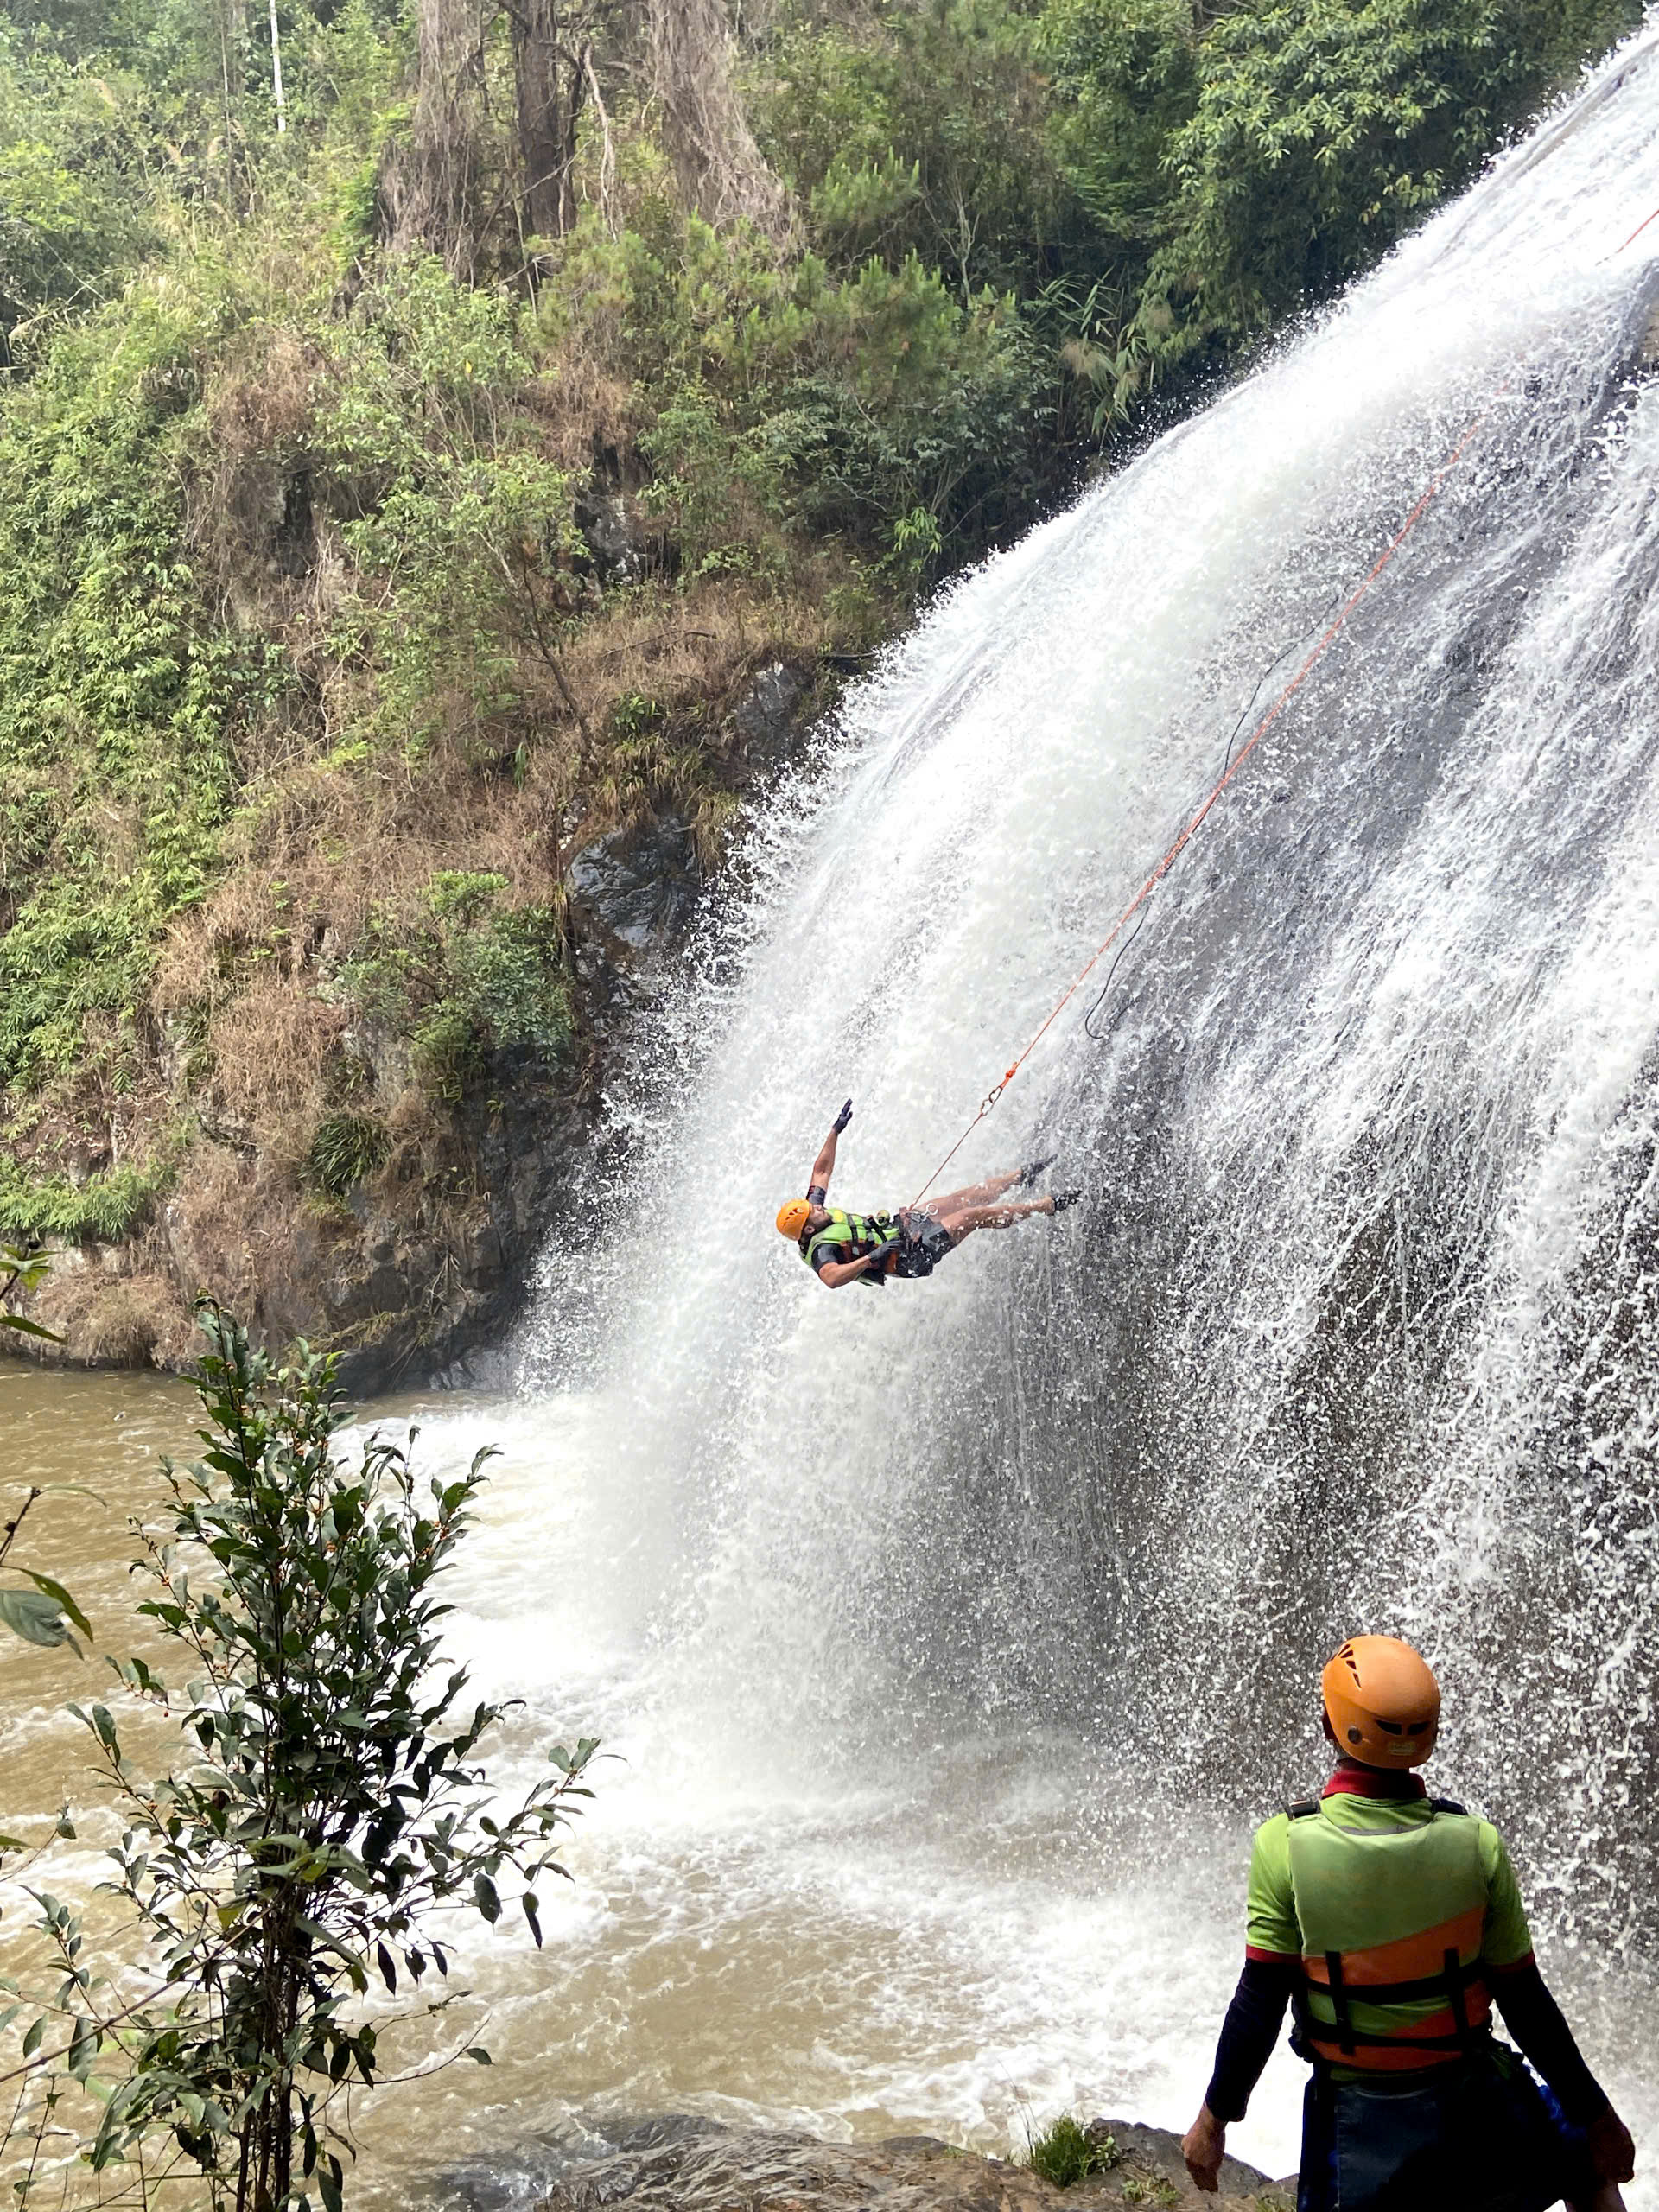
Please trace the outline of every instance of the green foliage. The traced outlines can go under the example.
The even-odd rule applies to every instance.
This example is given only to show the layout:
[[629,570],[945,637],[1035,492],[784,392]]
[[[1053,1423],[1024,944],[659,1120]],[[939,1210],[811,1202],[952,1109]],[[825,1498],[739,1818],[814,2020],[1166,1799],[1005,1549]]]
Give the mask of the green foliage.
[[1049,369],[1010,301],[988,289],[964,299],[913,251],[890,263],[874,256],[840,275],[813,252],[783,265],[761,242],[658,208],[643,228],[613,239],[597,222],[584,223],[560,256],[560,283],[543,296],[543,338],[569,343],[574,326],[601,346],[620,326],[627,331],[655,398],[654,419],[639,442],[655,467],[654,502],[673,519],[687,572],[767,574],[830,531],[888,551],[895,524],[922,507],[938,525],[939,553],[976,550],[1036,516],[1042,484],[1039,458]]
[[488,1451],[460,1479],[419,1481],[407,1448],[373,1434],[348,1461],[333,1442],[346,1417],[326,1358],[275,1370],[209,1300],[200,1310],[210,1345],[199,1376],[208,1451],[188,1469],[166,1461],[168,1532],[140,1531],[139,1573],[154,1592],[140,1607],[185,1673],[175,1688],[139,1656],[117,1664],[123,1684],[176,1727],[182,1761],[162,1782],[140,1780],[109,1707],[76,1708],[125,1829],[112,1853],[115,1891],[152,1947],[163,1998],[125,2006],[89,1968],[79,1916],[40,1894],[38,1929],[56,1987],[24,2050],[54,2041],[33,2094],[55,2097],[65,2075],[92,2087],[103,2108],[86,2157],[96,2173],[142,2158],[147,2185],[193,2181],[216,2212],[310,2203],[340,2212],[350,2142],[330,2113],[347,2080],[376,2082],[380,2033],[353,2001],[448,1974],[449,1958],[434,1917],[470,1909],[492,1923],[514,1902],[539,1944],[537,1878],[558,1866],[558,1834],[589,1793],[582,1779],[595,1745],[550,1752],[550,1770],[514,1808],[494,1798],[477,1755],[508,1708],[462,1701],[468,1675],[442,1661],[440,1580],[472,1521]]
[[67,1243],[92,1242],[117,1243],[126,1237],[148,1215],[153,1202],[171,1179],[175,1163],[168,1154],[147,1166],[124,1165],[92,1174],[78,1184],[63,1174],[34,1174],[13,1160],[0,1156],[0,1236],[29,1243],[53,1238]]
[[895,270],[912,256],[938,271],[964,304],[987,285],[995,291],[1026,291],[1055,255],[1083,246],[1083,224],[1046,134],[1047,100],[1028,14],[995,0],[939,0],[939,4],[889,7],[868,18],[824,22],[804,12],[785,31],[753,92],[763,143],[809,207],[815,241],[835,270],[853,271],[874,253]]
[[497,906],[505,879],[486,872],[441,871],[427,887],[424,902],[434,918],[429,926],[402,926],[387,914],[376,915],[359,947],[341,969],[336,990],[365,1015],[409,1040],[421,1080],[437,1096],[457,1102],[491,1052],[524,1052],[554,1071],[566,1065],[575,1037],[567,938],[561,911],[549,905]]
[[369,655],[378,669],[365,733],[416,752],[439,734],[504,715],[517,698],[518,655],[512,616],[524,607],[528,581],[575,538],[566,475],[538,450],[511,404],[531,371],[509,304],[458,284],[434,257],[420,257],[385,265],[342,333],[319,333],[334,372],[315,423],[315,451],[347,515],[340,532],[361,578],[334,618],[332,644],[340,658]]
[[507,879],[496,872],[442,870],[435,873],[426,887],[425,899],[438,920],[467,925],[475,924],[507,885]]
[[636,743],[660,728],[665,719],[664,710],[659,701],[637,690],[630,690],[620,695],[612,706],[609,720],[612,736],[621,744]]
[[[1567,54],[1555,8],[1529,0],[1249,0],[1212,24],[1199,46],[1198,91],[1191,116],[1168,138],[1167,163],[1176,182],[1172,237],[1154,263],[1148,297],[1173,307],[1166,351],[1250,338],[1308,299],[1319,299],[1375,258],[1446,194],[1464,185],[1506,132],[1549,91]],[[1584,26],[1612,33],[1635,21],[1635,10],[1614,5],[1578,10]]]
[[146,105],[143,86],[130,77],[110,78],[87,70],[52,46],[33,45],[0,25],[0,364],[8,359],[10,340],[26,346],[29,334],[17,327],[56,309],[88,305],[109,296],[122,270],[160,242],[144,130]]
[[1065,2189],[1115,2166],[1120,2154],[1112,2136],[1092,2137],[1071,2113],[1059,2115],[1041,2135],[1028,2136],[1027,2163],[1035,2172],[1058,2188]]
[[317,1124],[306,1155],[307,1179],[321,1195],[344,1200],[358,1183],[384,1164],[391,1151],[391,1135],[383,1122],[372,1116],[340,1112],[324,1116]]
[[1040,19],[1040,44],[1058,95],[1050,121],[1050,137],[1065,177],[1109,250],[1114,282],[1135,287],[1144,281],[1152,251],[1168,233],[1171,219],[1167,151],[1173,136],[1190,120],[1199,83],[1199,15],[1189,0],[1049,0]]
[[200,899],[210,879],[233,785],[228,727],[239,707],[260,690],[261,658],[217,626],[182,544],[182,500],[176,460],[179,422],[197,399],[194,312],[148,296],[59,335],[38,378],[12,396],[0,425],[0,869],[16,902],[0,949],[0,1068],[25,1090],[82,1058],[91,1019],[129,1023],[142,1001],[157,936],[170,917]]

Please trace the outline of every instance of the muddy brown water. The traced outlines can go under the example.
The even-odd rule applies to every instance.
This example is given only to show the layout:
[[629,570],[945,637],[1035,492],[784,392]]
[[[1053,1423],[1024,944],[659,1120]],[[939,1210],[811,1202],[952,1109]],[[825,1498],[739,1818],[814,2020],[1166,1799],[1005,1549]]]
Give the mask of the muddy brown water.
[[[1063,2109],[1183,2125],[1198,2101],[1237,1961],[1246,1834],[1166,1807],[1151,1821],[1122,1807],[1085,1744],[986,1723],[860,1777],[826,1774],[786,1744],[747,1741],[687,1696],[671,1648],[627,1618],[632,1509],[610,1478],[618,1408],[577,1394],[531,1401],[455,1397],[376,1406],[378,1425],[421,1426],[416,1451],[433,1471],[461,1467],[483,1443],[500,1448],[480,1524],[463,1548],[448,1640],[486,1694],[523,1700],[491,1763],[504,1789],[537,1769],[548,1743],[592,1732],[606,1741],[594,1805],[569,1848],[569,1884],[543,1883],[546,1947],[538,1953],[511,1913],[496,1930],[456,1917],[450,2002],[437,2014],[379,2005],[388,2069],[408,2079],[349,2103],[362,2207],[526,2201],[573,2149],[597,2148],[624,2119],[675,2108],[858,2138],[918,2131],[1002,2153]],[[158,1453],[189,1456],[195,1402],[185,1384],[155,1376],[64,1376],[0,1363],[0,1478],[10,1500],[41,1485],[19,1554],[64,1578],[92,1618],[100,1651],[154,1648],[134,1618],[128,1516],[156,1510]],[[61,1709],[108,1680],[101,1660],[37,1650],[0,1640],[1,1827],[43,1843],[61,1802],[75,1807],[79,1840],[51,1845],[35,1880],[84,1906],[106,1958],[129,1975],[137,1952],[97,1885],[111,1823],[89,1779],[84,1732]],[[1592,2053],[1641,2115],[1650,2005],[1644,1993],[1586,1984],[1578,2010]],[[1281,2050],[1232,2148],[1274,2173],[1294,2164],[1301,2069]],[[15,1890],[0,1920],[9,1965],[25,1944]],[[137,1739],[158,1767],[168,1745],[155,1725]],[[493,2053],[487,2071],[454,2054],[477,2042]]]

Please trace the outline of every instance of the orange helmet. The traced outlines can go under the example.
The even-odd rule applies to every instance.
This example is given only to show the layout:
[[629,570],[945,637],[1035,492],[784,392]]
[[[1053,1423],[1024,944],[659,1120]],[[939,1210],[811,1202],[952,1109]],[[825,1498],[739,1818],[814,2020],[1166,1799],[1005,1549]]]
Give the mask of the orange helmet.
[[1379,1768],[1413,1767],[1427,1760],[1435,1744],[1440,1707],[1440,1689],[1433,1673],[1415,1649],[1395,1637],[1362,1635],[1347,1641],[1324,1668],[1321,1682],[1325,1709],[1338,1746],[1344,1754]]
[[793,1241],[798,1241],[807,1224],[811,1211],[810,1202],[804,1198],[795,1198],[788,1201],[779,1209],[776,1217],[776,1226],[780,1234]]

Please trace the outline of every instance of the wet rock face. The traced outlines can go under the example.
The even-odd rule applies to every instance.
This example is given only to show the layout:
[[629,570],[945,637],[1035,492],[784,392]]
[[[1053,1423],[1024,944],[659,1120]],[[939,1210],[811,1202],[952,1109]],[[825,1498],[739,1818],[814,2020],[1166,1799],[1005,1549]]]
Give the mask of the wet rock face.
[[653,815],[643,827],[612,832],[585,849],[571,864],[568,875],[569,892],[590,925],[638,953],[662,949],[683,933],[704,884],[690,828],[678,814],[664,811]]
[[961,2151],[929,2137],[899,2137],[872,2144],[831,2144],[792,2133],[726,2129],[713,2122],[677,2115],[642,2123],[620,2135],[614,2156],[572,2166],[543,2202],[537,2212],[601,2212],[626,2202],[632,2212],[1095,2212],[1103,2207],[1230,2203],[1263,2212],[1293,2212],[1295,2183],[1278,2183],[1236,2159],[1225,2160],[1217,2196],[1201,2196],[1185,2172],[1177,2137],[1168,2132],[1118,2120],[1096,2121],[1090,2132],[1112,2161],[1108,2169],[1063,2192],[1025,2167]]

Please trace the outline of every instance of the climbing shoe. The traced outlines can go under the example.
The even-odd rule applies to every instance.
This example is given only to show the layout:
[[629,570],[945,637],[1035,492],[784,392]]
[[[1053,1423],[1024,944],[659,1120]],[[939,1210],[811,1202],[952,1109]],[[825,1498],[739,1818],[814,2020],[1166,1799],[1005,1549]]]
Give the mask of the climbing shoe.
[[1079,1201],[1084,1193],[1081,1188],[1074,1188],[1053,1194],[1053,1212],[1058,1215]]
[[1056,1155],[1047,1155],[1024,1165],[1020,1171],[1017,1180],[1017,1187],[1027,1190],[1034,1188],[1045,1173],[1053,1163]]

